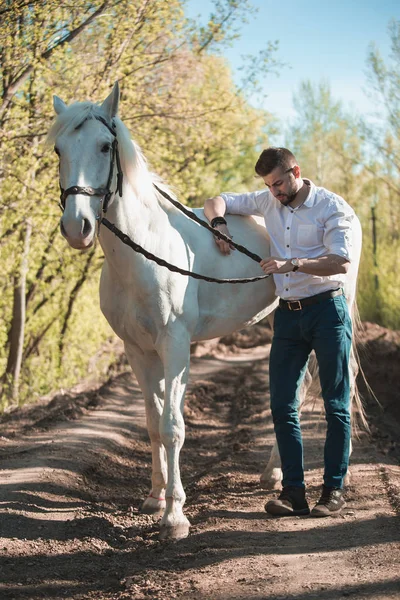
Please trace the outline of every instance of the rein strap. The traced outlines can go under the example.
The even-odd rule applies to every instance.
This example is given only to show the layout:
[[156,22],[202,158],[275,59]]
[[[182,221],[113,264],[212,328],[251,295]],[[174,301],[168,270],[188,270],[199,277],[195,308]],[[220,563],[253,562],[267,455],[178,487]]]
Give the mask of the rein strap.
[[101,224],[108,228],[112,232],[125,244],[134,250],[134,251],[143,255],[148,259],[171,271],[197,279],[209,282],[223,284],[228,283],[233,284],[254,282],[268,278],[270,274],[249,278],[221,279],[204,276],[200,274],[177,267],[149,252],[133,241],[113,224],[104,217],[101,220]]
[[[118,148],[117,134],[115,130],[115,124],[113,120],[111,127],[101,115],[94,115],[94,118],[102,123],[110,132],[114,138],[112,145],[112,153],[110,161],[110,169],[107,183],[105,188],[94,188],[90,186],[82,187],[77,185],[69,187],[65,190],[60,186],[60,206],[61,210],[65,210],[65,202],[68,195],[74,195],[79,194],[89,196],[99,196],[103,199],[102,212],[106,213],[111,199],[117,192],[122,197],[123,172],[122,172]],[[111,186],[113,178],[114,168],[114,162],[117,166],[117,182],[116,189],[113,193],[111,190]],[[84,121],[78,126],[80,127]]]
[[246,255],[258,263],[260,263],[262,259],[260,256],[241,245],[236,243],[230,238],[221,232],[220,232],[198,217],[193,212],[189,210],[183,205],[178,201],[174,199],[170,196],[164,191],[154,184],[154,186],[159,193],[176,207],[188,217],[193,220],[197,223],[210,231],[215,236],[222,240],[228,242],[232,246],[242,253]]

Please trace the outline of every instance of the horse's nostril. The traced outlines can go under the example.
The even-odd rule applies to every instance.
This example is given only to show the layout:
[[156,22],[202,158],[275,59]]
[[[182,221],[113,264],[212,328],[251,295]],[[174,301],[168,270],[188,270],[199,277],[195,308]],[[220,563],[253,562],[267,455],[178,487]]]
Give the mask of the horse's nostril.
[[89,220],[85,218],[83,221],[82,233],[83,237],[88,237],[86,236],[90,233],[92,228]]

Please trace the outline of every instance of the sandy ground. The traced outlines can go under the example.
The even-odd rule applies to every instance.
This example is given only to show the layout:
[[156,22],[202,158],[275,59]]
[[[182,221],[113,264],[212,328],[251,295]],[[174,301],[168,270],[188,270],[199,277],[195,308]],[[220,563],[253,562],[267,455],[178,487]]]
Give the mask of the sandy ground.
[[[352,482],[347,491],[348,505],[339,517],[323,519],[304,517],[276,519],[265,514],[264,505],[275,494],[261,489],[258,482],[274,439],[268,405],[268,332],[260,326],[226,340],[195,347],[186,410],[187,437],[181,456],[182,478],[187,494],[186,513],[192,524],[190,536],[178,542],[159,542],[157,520],[140,513],[140,504],[148,492],[150,458],[141,393],[133,376],[123,370],[98,389],[65,394],[4,416],[0,424],[0,599],[110,599],[277,600],[334,600],[344,598],[384,600],[400,597],[400,513],[399,384],[400,335],[366,323],[363,359],[365,371],[385,410],[368,403],[373,436],[364,435],[356,441],[352,458]],[[324,419],[311,406],[303,415],[308,491],[311,504],[318,498],[321,483]]]

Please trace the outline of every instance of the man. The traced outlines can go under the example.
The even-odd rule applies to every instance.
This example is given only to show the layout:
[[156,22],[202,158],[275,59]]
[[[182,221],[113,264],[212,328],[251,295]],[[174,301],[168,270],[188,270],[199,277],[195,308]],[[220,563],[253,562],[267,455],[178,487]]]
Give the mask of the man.
[[[271,243],[271,257],[261,261],[260,265],[266,274],[273,274],[280,302],[275,314],[274,333],[270,356],[270,381],[271,409],[283,472],[282,491],[278,498],[267,503],[265,508],[269,514],[277,516],[306,515],[310,513],[305,493],[302,440],[298,413],[299,391],[307,366],[309,355],[313,349],[317,358],[327,423],[327,432],[324,454],[324,479],[321,497],[311,512],[311,516],[322,517],[337,514],[345,505],[343,494],[343,482],[348,466],[350,442],[350,385],[349,366],[352,332],[351,322],[342,288],[352,256],[352,224],[355,217],[353,210],[341,197],[302,178],[300,168],[293,154],[288,149],[271,147],[262,152],[255,167],[256,172],[263,180],[268,190],[239,194],[225,193],[205,201],[205,214],[213,227],[231,237],[223,214],[263,215]],[[230,244],[215,238],[219,250],[224,254],[230,254]]]

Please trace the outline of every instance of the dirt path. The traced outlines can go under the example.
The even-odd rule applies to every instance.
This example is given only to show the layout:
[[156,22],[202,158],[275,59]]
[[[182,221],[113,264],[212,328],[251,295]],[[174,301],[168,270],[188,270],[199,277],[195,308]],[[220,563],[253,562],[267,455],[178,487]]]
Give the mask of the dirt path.
[[[382,434],[373,443],[366,437],[356,443],[352,459],[353,480],[347,494],[348,504],[342,516],[320,520],[308,518],[272,519],[265,514],[264,505],[274,494],[260,489],[258,482],[273,440],[272,426],[267,407],[268,391],[266,361],[268,345],[218,358],[194,358],[186,412],[187,438],[182,454],[182,476],[187,495],[186,513],[192,524],[190,537],[179,542],[158,542],[158,524],[138,510],[148,490],[150,459],[141,393],[130,374],[122,374],[96,392],[55,398],[50,404],[22,410],[0,423],[0,513],[0,600],[29,598],[117,600],[128,599],[259,600],[263,599],[334,600],[344,597],[380,600],[400,597],[400,533],[399,510],[400,466],[386,448],[393,442]],[[319,416],[307,411],[303,419],[306,450],[307,482],[311,502],[316,500],[321,482],[324,423]]]

